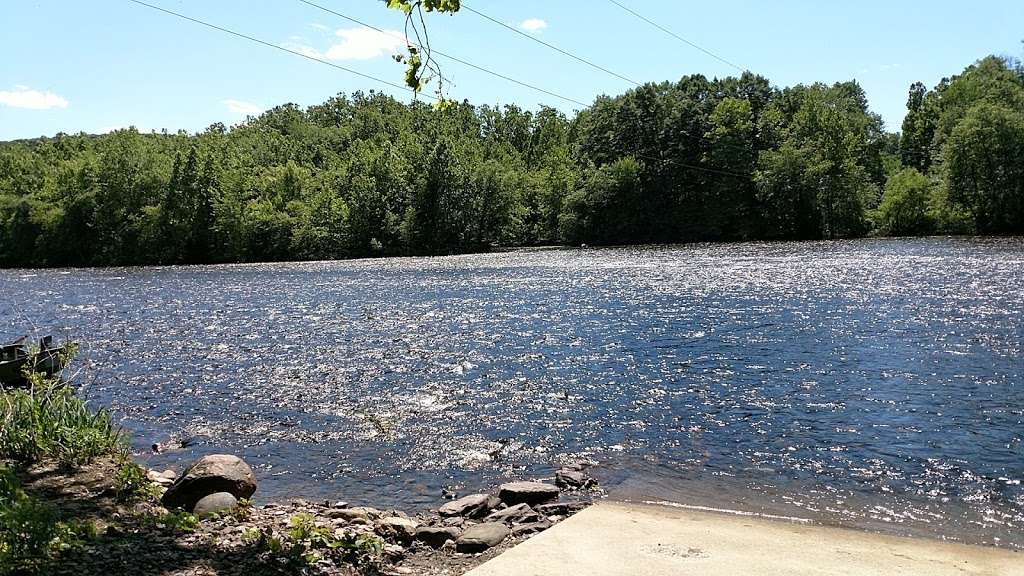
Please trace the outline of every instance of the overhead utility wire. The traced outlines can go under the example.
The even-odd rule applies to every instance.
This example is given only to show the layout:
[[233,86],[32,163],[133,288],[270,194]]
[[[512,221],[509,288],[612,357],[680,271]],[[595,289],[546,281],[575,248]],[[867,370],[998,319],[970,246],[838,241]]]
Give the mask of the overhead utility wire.
[[461,2],[461,7],[477,15],[514,32],[522,36],[594,68],[637,86],[641,86],[638,82],[601,66],[581,57],[560,48],[515,28],[481,12],[469,6],[465,2]]
[[684,43],[734,68],[742,73],[746,71],[746,69],[733,63],[703,47],[677,34],[633,10],[616,0],[608,0],[613,4],[654,27]]
[[[350,69],[340,65],[271,43],[227,28],[216,25],[191,17],[139,0],[127,0],[127,1],[191,22],[253,42],[342,70],[367,79],[410,92],[415,92],[410,88]],[[660,162],[675,164],[681,167],[707,172],[743,178],[750,177],[748,175],[692,165],[668,159],[660,159],[633,153],[634,157]],[[431,95],[424,94],[429,98],[439,99]]]
[[[126,0],[135,4],[142,6],[225,33],[256,43],[285,52],[347,72],[379,83],[410,92],[414,92],[411,88],[363,73],[308,54],[286,48],[282,46],[192,17],[139,0]],[[438,100],[435,96],[428,94],[422,94],[428,98]]]
[[[579,61],[627,81],[639,87],[640,84],[630,79],[620,75],[569,52],[534,37],[491,17],[476,10],[462,2],[461,7],[529,39],[568,56]],[[705,138],[688,132],[678,128],[678,133],[695,140],[703,142]],[[720,144],[727,148],[745,151],[746,149],[738,146],[725,143]],[[299,0],[304,2],[307,0]]]
[[[590,106],[588,104],[560,94],[544,89],[461,59],[428,46],[432,54],[436,54],[456,62],[516,84],[584,107]],[[401,39],[422,50],[423,46],[412,41],[401,34],[390,32],[318,4],[307,0],[297,0],[302,3],[384,34]]]

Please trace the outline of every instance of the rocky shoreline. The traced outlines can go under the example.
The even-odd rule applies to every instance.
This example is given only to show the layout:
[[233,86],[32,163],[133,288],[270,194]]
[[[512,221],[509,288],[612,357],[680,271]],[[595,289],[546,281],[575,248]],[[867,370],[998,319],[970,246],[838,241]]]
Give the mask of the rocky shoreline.
[[412,514],[397,510],[386,510],[340,501],[314,502],[298,500],[253,506],[248,500],[257,489],[255,474],[241,459],[227,455],[207,455],[192,463],[179,474],[172,471],[145,470],[147,499],[129,504],[117,500],[114,487],[117,464],[105,459],[72,473],[40,465],[23,473],[25,488],[50,500],[69,517],[87,517],[98,527],[96,540],[62,555],[47,574],[144,574],[184,576],[283,574],[352,575],[357,574],[451,576],[463,573],[574,514],[602,495],[595,482],[586,472],[586,462],[553,470],[554,483],[533,480],[505,483],[491,493],[471,494],[439,503],[435,509]]

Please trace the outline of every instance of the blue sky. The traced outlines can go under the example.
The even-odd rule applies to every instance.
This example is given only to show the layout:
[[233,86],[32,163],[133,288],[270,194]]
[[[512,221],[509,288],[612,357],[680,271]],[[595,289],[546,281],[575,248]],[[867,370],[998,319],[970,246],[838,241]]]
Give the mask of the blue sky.
[[[123,0],[4,1],[0,13],[0,140],[82,131],[99,132],[133,125],[142,130],[199,130],[214,122],[237,124],[247,115],[281,103],[316,104],[339,92],[380,89],[407,100],[407,94],[327,66],[173,18]],[[783,86],[804,82],[858,80],[890,128],[898,128],[903,116],[908,85],[917,80],[931,86],[986,54],[1022,56],[1024,3],[1019,0],[932,1],[720,0],[714,1],[619,0],[680,35]],[[466,0],[471,7],[636,81],[674,80],[685,74],[730,75],[736,70],[664,34],[606,0]],[[389,57],[397,42],[294,0],[148,0],[159,5],[400,84],[403,68]],[[453,16],[429,16],[433,47],[579,101],[590,102],[599,94],[618,94],[631,87],[630,83],[586,66],[465,11]],[[441,59],[444,73],[453,80],[448,96],[478,103],[515,103],[532,108],[544,102],[569,112],[579,107]],[[376,0],[321,0],[317,2],[382,28],[401,30],[402,16]]]

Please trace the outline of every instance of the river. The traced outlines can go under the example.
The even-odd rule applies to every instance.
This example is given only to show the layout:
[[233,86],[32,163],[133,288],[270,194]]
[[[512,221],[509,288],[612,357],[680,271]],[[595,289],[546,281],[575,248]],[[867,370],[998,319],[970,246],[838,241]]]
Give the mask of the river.
[[[613,498],[654,501],[810,519],[821,523],[1024,548],[1024,240],[931,238],[595,249],[533,250],[451,257],[183,267],[0,271],[0,337],[47,331],[82,341],[82,353],[74,366],[78,391],[97,405],[108,405],[131,434],[138,457],[152,466],[181,465],[195,454],[237,452],[253,465],[260,479],[258,501],[301,496],[416,509],[439,504],[444,488],[463,494],[509,479],[551,476],[554,463],[584,458],[599,463],[595,472]],[[196,443],[184,451],[155,455],[147,447],[170,438],[193,438]]]

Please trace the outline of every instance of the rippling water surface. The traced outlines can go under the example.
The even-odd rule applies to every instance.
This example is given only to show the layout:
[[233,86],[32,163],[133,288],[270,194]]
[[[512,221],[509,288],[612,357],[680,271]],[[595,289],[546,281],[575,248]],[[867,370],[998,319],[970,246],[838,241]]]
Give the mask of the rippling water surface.
[[[210,450],[240,453],[258,469],[261,498],[324,497],[416,508],[438,504],[443,486],[465,492],[511,478],[550,475],[553,462],[584,457],[600,462],[598,473],[614,496],[810,518],[821,522],[1024,548],[1024,240],[925,239],[517,252],[444,258],[102,270],[0,271],[0,335],[10,338],[38,327],[84,341],[79,380],[87,397],[114,409],[151,465],[176,464]],[[146,457],[148,444],[172,437],[196,437],[197,444],[184,452]]]

